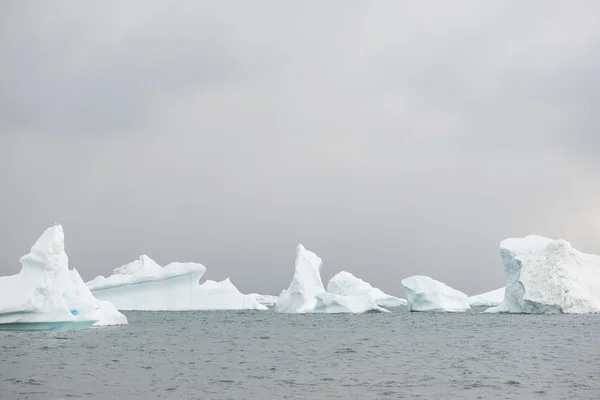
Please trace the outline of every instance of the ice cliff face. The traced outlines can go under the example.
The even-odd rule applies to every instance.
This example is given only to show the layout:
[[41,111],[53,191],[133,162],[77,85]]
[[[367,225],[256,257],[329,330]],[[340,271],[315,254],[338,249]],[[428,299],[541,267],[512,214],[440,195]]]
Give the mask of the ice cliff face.
[[301,244],[297,246],[295,266],[295,273],[288,289],[282,291],[275,305],[275,311],[286,313],[360,313],[371,310],[382,311],[388,311],[379,307],[370,295],[357,295],[347,296],[326,292],[321,279],[320,272],[322,261],[316,254],[307,250]]
[[349,296],[360,296],[365,295],[371,297],[377,305],[384,307],[397,307],[407,304],[406,300],[391,296],[386,294],[377,288],[373,288],[370,284],[356,277],[352,274],[346,271],[342,271],[334,276],[327,284],[327,293]]
[[22,269],[17,275],[0,277],[0,324],[47,323],[86,323],[98,325],[115,325],[128,323],[125,316],[118,312],[112,304],[96,299],[84,283],[76,270],[68,269],[68,259],[64,245],[64,234],[62,226],[56,225],[46,230],[33,246],[30,253],[21,258]]
[[402,280],[402,284],[405,288],[408,305],[411,311],[430,312],[462,312],[470,309],[467,295],[427,276],[420,276],[416,275]]
[[208,280],[200,286],[199,281],[207,269],[202,265],[197,263],[181,263],[175,262],[162,267],[146,255],[142,255],[140,259],[115,269],[113,274],[107,278],[99,276],[86,284],[97,298],[109,301],[121,310],[227,310],[250,309],[263,310],[268,309],[258,302],[255,296],[242,294],[231,282],[228,278],[221,282],[217,282]]
[[600,257],[583,253],[573,248],[569,242],[562,240],[554,240],[538,236],[532,235],[524,238],[514,239],[507,239],[501,242],[500,251],[507,279],[506,291],[503,303],[486,311],[490,312],[539,313],[600,313]]

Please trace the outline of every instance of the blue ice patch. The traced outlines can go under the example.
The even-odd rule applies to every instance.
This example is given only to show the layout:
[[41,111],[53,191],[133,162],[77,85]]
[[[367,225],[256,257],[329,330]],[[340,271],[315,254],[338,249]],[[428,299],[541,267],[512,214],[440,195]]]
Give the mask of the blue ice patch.
[[78,315],[78,311],[75,309],[69,311],[73,314],[71,315]]

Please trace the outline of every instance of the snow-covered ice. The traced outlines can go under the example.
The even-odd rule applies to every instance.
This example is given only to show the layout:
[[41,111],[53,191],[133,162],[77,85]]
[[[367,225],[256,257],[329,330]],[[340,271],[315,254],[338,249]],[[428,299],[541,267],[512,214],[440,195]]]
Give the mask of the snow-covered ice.
[[321,279],[320,272],[322,265],[322,260],[314,253],[305,249],[301,244],[298,244],[296,253],[295,270],[293,278],[288,289],[282,291],[275,305],[275,311],[286,313],[361,313],[371,310],[388,312],[376,304],[372,297],[368,295],[357,295],[347,296],[326,292]]
[[162,267],[146,255],[142,255],[140,259],[115,269],[112,275],[106,278],[101,275],[86,284],[97,298],[110,301],[120,310],[233,310],[248,309],[265,310],[268,308],[257,302],[255,295],[243,295],[228,278],[220,282],[208,280],[202,284],[198,282],[207,269],[202,265],[197,263],[181,263],[175,262]]
[[506,291],[503,302],[498,306],[488,309],[487,312],[541,313],[600,313],[600,256],[583,253],[573,248],[570,243],[562,239],[556,240],[534,235],[523,238],[513,238],[502,241],[500,245],[500,251],[507,279]]
[[259,303],[268,307],[270,307],[274,306],[278,298],[278,296],[268,295],[263,295],[255,293],[250,294],[253,295]]
[[45,324],[45,326],[77,324],[82,325],[112,325],[127,324],[127,319],[111,303],[99,300],[94,297],[75,269],[70,270],[64,244],[64,234],[62,226],[56,225],[47,229],[32,247],[30,253],[21,258],[22,269],[18,274],[0,278],[0,324]]
[[191,283],[193,281],[199,284],[199,280],[207,269],[202,265],[197,263],[180,263],[176,262],[169,264],[163,268],[146,255],[141,255],[139,259],[122,266],[114,269],[113,273],[110,277],[99,276],[86,283],[93,292],[104,290],[113,289],[124,286],[128,291],[132,285],[138,288],[140,284],[153,283],[155,284],[143,287],[150,288],[160,282],[183,277]]
[[321,292],[316,295],[317,301],[315,308],[310,312],[317,313],[351,313],[358,314],[370,311],[388,312],[390,311],[380,307],[375,303],[373,298],[367,295],[347,296],[323,292]]
[[432,312],[462,312],[470,309],[467,295],[450,287],[443,283],[426,276],[416,275],[402,280],[402,284],[405,288],[408,305],[411,311]]
[[329,293],[347,296],[355,296],[366,295],[371,297],[377,305],[384,307],[396,307],[406,305],[407,301],[404,299],[385,294],[384,292],[350,273],[351,272],[342,271],[331,278],[327,285],[327,292]]
[[468,301],[471,307],[490,307],[499,305],[503,301],[505,293],[505,288],[503,287],[498,289],[477,295],[469,297]]

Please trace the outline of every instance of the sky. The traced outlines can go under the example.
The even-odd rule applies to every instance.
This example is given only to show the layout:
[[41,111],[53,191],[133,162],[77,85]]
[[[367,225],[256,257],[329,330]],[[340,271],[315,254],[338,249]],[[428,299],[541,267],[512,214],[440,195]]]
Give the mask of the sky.
[[536,234],[569,240],[579,250],[600,254],[600,8],[598,1],[377,1],[282,2],[278,1],[146,1],[122,2],[3,2],[0,6],[0,276],[19,272],[19,261],[45,229],[57,222],[63,224],[70,263],[86,281],[146,254],[163,265],[173,261],[196,261],[207,266],[206,279],[220,280],[229,277],[241,291],[277,294],[292,281],[296,244],[301,243],[323,258],[323,282],[344,269],[389,293],[403,295],[401,280],[413,274],[429,275],[469,294],[495,289],[506,283],[498,245],[505,238]]

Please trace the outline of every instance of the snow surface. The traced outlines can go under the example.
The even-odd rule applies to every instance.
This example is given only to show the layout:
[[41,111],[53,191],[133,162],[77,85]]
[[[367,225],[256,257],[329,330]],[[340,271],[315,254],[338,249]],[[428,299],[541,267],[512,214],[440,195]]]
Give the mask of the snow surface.
[[342,271],[335,275],[327,284],[327,292],[329,293],[347,296],[359,296],[363,295],[370,296],[374,300],[377,305],[384,307],[396,307],[406,305],[407,301],[403,299],[385,294],[384,292],[377,288],[372,287],[368,282],[366,282],[350,273],[351,272]]
[[75,269],[70,271],[64,245],[64,234],[62,226],[56,225],[47,229],[32,247],[30,253],[21,258],[22,269],[18,274],[0,278],[0,324],[47,323],[66,323],[79,324],[88,322],[95,325],[112,325],[127,324],[127,319],[111,303],[100,301],[93,296]]
[[388,310],[379,307],[370,295],[347,296],[326,292],[321,279],[320,272],[322,261],[316,254],[307,250],[300,243],[296,250],[295,273],[288,289],[282,291],[275,305],[275,311],[286,313],[361,313],[371,310],[387,312]]
[[257,302],[255,295],[243,295],[228,278],[220,282],[209,280],[200,285],[199,282],[206,269],[203,265],[196,263],[181,263],[175,262],[162,267],[146,255],[141,255],[140,259],[115,269],[113,274],[107,278],[99,276],[86,284],[97,298],[112,302],[120,310],[233,310],[248,309],[265,310],[268,308]]
[[139,259],[120,267],[114,269],[113,274],[107,278],[103,276],[99,276],[86,283],[93,292],[97,291],[116,288],[122,286],[129,286],[146,283],[153,283],[181,277],[189,278],[199,284],[200,277],[206,272],[206,267],[197,263],[182,263],[176,262],[169,264],[163,268],[146,255],[141,255]]
[[488,309],[487,312],[537,313],[600,313],[600,256],[586,254],[574,249],[570,243],[562,239],[556,240],[534,235],[523,238],[506,239],[500,243],[500,251],[507,279],[506,292],[503,302],[499,306]]
[[253,295],[259,303],[268,307],[270,307],[274,306],[278,298],[278,296],[268,295],[263,295],[255,293],[250,294]]
[[421,276],[417,275],[402,280],[402,284],[405,288],[408,305],[411,311],[432,312],[462,312],[470,309],[467,295],[446,285],[443,283],[426,276]]
[[477,295],[469,297],[468,301],[471,307],[490,307],[499,305],[503,301],[505,294],[505,287]]

